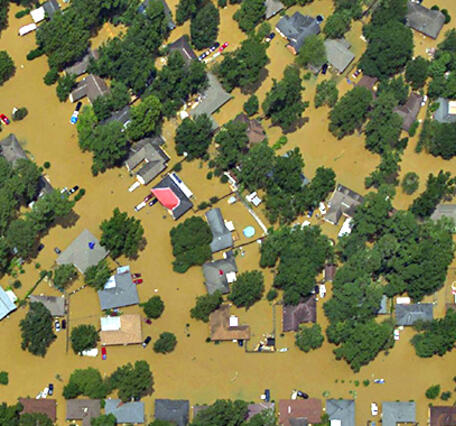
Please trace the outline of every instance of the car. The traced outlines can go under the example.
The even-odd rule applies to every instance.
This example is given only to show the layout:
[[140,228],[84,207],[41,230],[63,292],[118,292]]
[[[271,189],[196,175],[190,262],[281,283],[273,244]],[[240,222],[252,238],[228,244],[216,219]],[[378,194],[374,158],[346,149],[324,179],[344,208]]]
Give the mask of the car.
[[61,252],[61,250],[57,247],[54,248],[55,253],[60,254]]
[[145,340],[143,341],[142,346],[144,348],[148,347],[147,346],[150,342],[152,338],[150,337],[152,336],[147,336]]
[[311,218],[314,212],[314,209],[312,208],[308,211],[307,216],[309,218]]
[[220,43],[216,42],[209,50],[211,53],[215,51],[220,45]]
[[424,95],[422,100],[421,105],[423,107],[425,106],[428,99],[427,95]]
[[69,190],[69,194],[72,194],[76,192],[79,188],[79,186],[77,185],[75,186]]
[[132,273],[132,278],[134,279],[141,278],[142,274],[141,276],[141,273],[134,273],[133,275]]
[[101,352],[102,360],[106,360],[107,358],[107,352],[106,347],[103,346],[101,349]]
[[146,206],[146,202],[142,201],[144,202],[139,203],[138,205],[134,207],[135,211],[139,212],[137,211],[139,211]]
[[72,124],[76,124],[78,120],[79,112],[80,111],[74,111],[70,119],[70,123]]
[[394,340],[399,340],[400,338],[400,333],[399,329],[394,329]]
[[61,325],[63,330],[66,329],[66,320],[64,319],[62,319]]
[[322,74],[325,75],[327,71],[328,67],[328,65],[326,62],[324,65],[323,63],[322,70]]
[[49,388],[47,387],[45,387],[41,394],[42,396],[42,398],[47,398],[47,397],[49,394]]
[[265,402],[269,402],[270,400],[270,391],[269,389],[265,389],[264,393],[265,397]]
[[324,21],[324,16],[320,15],[317,15],[316,18],[317,23],[320,24]]
[[0,114],[0,118],[5,125],[9,125],[10,123],[10,121],[8,117],[4,114]]
[[374,383],[379,384],[383,384],[385,383],[385,379],[374,379]]
[[154,196],[155,195],[151,193],[149,194],[145,197],[143,201],[146,202],[147,202],[153,198]]
[[80,110],[82,106],[82,102],[80,101],[78,102],[77,103],[75,109],[75,111],[80,111]]
[[44,249],[45,245],[41,243],[38,247],[38,252],[40,252]]
[[359,76],[362,70],[361,69],[357,69],[352,75],[353,78],[355,78]]
[[149,318],[145,319],[146,324],[151,325],[152,323],[151,319],[147,319]]
[[57,332],[61,331],[59,330],[61,329],[59,320],[55,320],[54,324],[55,326],[55,331]]
[[322,202],[320,202],[319,205],[319,209],[321,214],[324,215],[325,215],[327,211],[326,212],[326,207],[324,203]]
[[265,41],[269,43],[275,36],[275,34],[276,33],[272,32],[265,38]]
[[308,394],[303,392],[299,390],[297,390],[297,397],[303,398],[304,399],[308,399],[309,397],[309,395]]
[[226,49],[227,46],[228,48],[228,42],[226,42],[222,44],[219,48],[219,52],[221,52]]
[[158,199],[156,198],[152,199],[148,204],[150,206],[151,206],[155,205],[158,201]]
[[373,402],[371,404],[371,415],[374,416],[378,415],[378,407],[377,403]]
[[143,279],[140,278],[138,279],[133,280],[133,283],[137,285],[141,284],[143,283]]
[[326,288],[325,284],[320,284],[319,287],[319,296],[320,298],[324,298],[326,294]]
[[48,389],[49,387],[49,395],[52,396],[53,394],[54,389],[54,385],[51,383],[50,382]]
[[243,339],[239,339],[237,340],[238,346],[243,347],[244,343],[244,340]]

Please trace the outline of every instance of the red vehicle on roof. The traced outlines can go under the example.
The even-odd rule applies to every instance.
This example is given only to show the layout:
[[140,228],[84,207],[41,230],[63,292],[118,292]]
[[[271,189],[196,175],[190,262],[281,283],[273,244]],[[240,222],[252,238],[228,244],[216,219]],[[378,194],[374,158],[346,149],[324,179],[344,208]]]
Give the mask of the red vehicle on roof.
[[102,360],[106,360],[107,356],[107,352],[106,347],[103,346],[101,350]]
[[141,278],[141,273],[134,273],[133,275],[132,273],[132,278],[134,279]]
[[10,123],[10,121],[8,117],[4,114],[0,114],[0,118],[3,122],[5,125],[9,125]]
[[133,283],[137,285],[141,284],[143,281],[144,280],[140,278],[138,279],[133,280]]
[[219,51],[220,52],[222,52],[227,46],[228,48],[228,42],[226,42],[221,45],[223,46],[220,46]]

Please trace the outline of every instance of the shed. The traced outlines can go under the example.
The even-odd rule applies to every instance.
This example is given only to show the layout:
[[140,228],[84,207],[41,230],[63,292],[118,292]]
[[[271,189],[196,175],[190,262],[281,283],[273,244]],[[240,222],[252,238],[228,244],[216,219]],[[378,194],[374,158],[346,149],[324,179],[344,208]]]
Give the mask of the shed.
[[396,324],[402,326],[409,326],[413,325],[416,321],[433,321],[433,303],[421,303],[419,304],[396,304],[395,309]]
[[229,283],[227,275],[234,272],[235,273],[238,271],[234,256],[230,256],[225,259],[221,259],[209,262],[204,263],[202,267],[203,272],[205,281],[204,283],[209,294],[213,294],[217,290],[224,294],[229,293]]
[[55,399],[48,399],[40,398],[42,399],[28,398],[19,398],[19,402],[21,403],[24,408],[21,414],[28,414],[41,413],[47,415],[55,424],[56,420],[56,406],[57,404]]
[[400,401],[398,402],[382,402],[382,426],[397,426],[397,424],[408,423],[416,423],[416,403],[412,401],[413,402],[404,402]]
[[113,414],[118,422],[115,423],[122,424],[126,423],[131,424],[140,424],[144,423],[144,403],[139,401],[134,401],[125,403],[118,399],[109,399],[105,399],[105,415]]
[[353,60],[354,60],[355,56],[350,50],[351,45],[344,39],[328,39],[324,41],[327,57],[328,62],[336,69],[339,74],[343,73]]
[[52,316],[59,317],[64,316],[66,312],[65,311],[65,300],[64,296],[58,297],[53,296],[37,295],[30,295],[29,298],[30,302],[39,302],[43,304],[50,312]]
[[400,105],[395,107],[393,111],[397,113],[403,120],[402,125],[402,129],[408,132],[413,123],[416,121],[419,112],[421,108],[421,104],[423,97],[417,94],[412,92],[404,105]]
[[445,15],[438,10],[429,9],[419,4],[408,0],[407,6],[406,25],[419,32],[434,39],[437,38],[445,22]]
[[42,5],[48,18],[51,19],[53,18],[54,14],[60,10],[60,6],[57,0],[49,0],[42,4]]
[[154,411],[155,415],[155,419],[160,420],[167,421],[178,426],[186,426],[189,421],[189,411],[190,405],[188,400],[155,399],[155,404]]
[[304,301],[303,301],[297,305],[284,305],[282,312],[282,326],[283,332],[294,331],[298,331],[300,324],[304,323],[315,322],[316,320],[316,301],[314,296],[311,296]]
[[337,399],[327,399],[326,402],[326,412],[329,417],[331,424],[338,421],[338,426],[355,426],[355,400]]

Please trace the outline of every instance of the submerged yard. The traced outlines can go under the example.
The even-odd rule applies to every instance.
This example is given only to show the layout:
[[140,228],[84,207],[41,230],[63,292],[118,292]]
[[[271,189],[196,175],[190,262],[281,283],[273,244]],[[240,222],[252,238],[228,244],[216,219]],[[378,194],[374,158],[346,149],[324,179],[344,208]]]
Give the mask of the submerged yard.
[[[313,397],[356,398],[356,423],[361,425],[370,419],[370,402],[413,400],[417,402],[417,422],[427,424],[428,403],[423,393],[430,385],[440,384],[443,390],[452,390],[456,352],[430,359],[418,358],[409,341],[413,334],[413,329],[404,330],[388,355],[383,354],[355,375],[344,361],[336,361],[332,351],[334,346],[325,342],[322,348],[306,354],[295,348],[293,332],[281,337],[281,307],[276,307],[275,319],[271,304],[263,299],[248,310],[232,308],[242,323],[251,325],[252,337],[248,348],[254,347],[262,337],[277,327],[277,348],[288,348],[287,352],[269,354],[249,353],[235,343],[207,344],[208,325],[190,319],[189,311],[197,295],[205,294],[200,267],[193,267],[183,275],[173,272],[169,231],[176,222],[157,204],[134,215],[142,220],[147,244],[137,260],[129,262],[132,272],[142,272],[144,282],[138,288],[141,302],[158,293],[166,304],[164,315],[150,325],[143,323],[143,336],[151,335],[154,341],[163,330],[175,333],[178,343],[175,351],[167,355],[159,355],[138,345],[129,347],[109,347],[107,359],[79,357],[66,348],[65,331],[60,331],[44,359],[21,350],[19,324],[27,309],[21,308],[0,323],[0,369],[9,371],[10,384],[0,389],[2,399],[12,403],[20,396],[34,396],[52,381],[55,386],[59,424],[63,424],[66,404],[60,392],[74,368],[96,367],[108,375],[121,364],[144,358],[150,363],[155,382],[153,395],[144,399],[149,420],[153,418],[153,397],[189,399],[192,405],[212,402],[215,398],[237,398],[258,401],[265,388],[270,388],[273,401],[288,397],[293,389],[301,389]],[[3,129],[0,139],[13,132],[40,166],[46,161],[52,163],[48,173],[52,185],[57,188],[80,185],[87,193],[76,205],[77,220],[71,224],[54,227],[41,241],[46,246],[33,263],[25,265],[25,274],[20,276],[23,286],[17,293],[21,298],[40,276],[34,262],[39,262],[42,269],[50,269],[56,260],[54,246],[64,250],[85,227],[100,237],[99,225],[116,206],[132,215],[134,206],[148,194],[144,186],[130,194],[127,189],[134,181],[125,168],[110,170],[96,177],[91,176],[91,154],[81,152],[78,146],[76,128],[69,123],[74,105],[57,101],[55,86],[44,86],[43,77],[48,68],[45,56],[30,62],[24,58],[35,45],[33,33],[20,39],[16,32],[30,18],[14,19],[17,6],[11,5],[8,29],[0,35],[0,48],[7,50],[14,60],[17,68],[15,76],[0,88],[0,111],[9,114],[14,106],[27,106],[30,116]],[[365,193],[364,178],[378,165],[379,157],[365,150],[363,136],[354,135],[339,141],[328,132],[327,107],[315,109],[313,103],[316,82],[313,76],[306,84],[304,98],[312,103],[303,115],[309,121],[295,132],[287,135],[288,141],[283,151],[299,146],[304,158],[306,176],[312,177],[317,167],[323,165],[335,169],[338,182],[360,193]],[[179,174],[194,193],[196,205],[213,197],[226,195],[231,189],[215,180],[206,180],[207,167],[196,161],[185,163]],[[417,137],[411,138],[401,163],[401,176],[410,171],[420,174],[420,193],[430,172],[437,173],[440,169],[456,171],[456,158],[447,161],[414,151]],[[90,322],[99,328],[100,309],[96,291],[86,288],[70,297],[69,327]],[[281,78],[284,68],[294,59],[278,35],[268,49],[268,75],[257,92],[261,103],[274,78]],[[257,238],[262,235],[261,229],[240,202],[229,206],[225,198],[217,204],[226,219],[234,222],[239,238],[235,245],[248,242],[241,230],[248,225],[255,226]],[[237,6],[231,6],[221,11],[220,43],[229,42],[228,50],[234,49],[244,36],[231,18]],[[235,117],[248,96],[235,89],[234,98],[214,116],[222,124]],[[236,258],[240,272],[258,268],[259,253],[258,244],[245,245],[245,255]],[[177,121],[165,122],[163,131],[171,166],[178,161],[174,148],[173,139]],[[315,0],[310,6],[292,8],[287,13],[300,9],[311,15],[322,13],[328,17],[332,8],[332,0]],[[453,20],[442,32],[438,40],[434,41],[415,33],[415,54],[425,55],[425,48],[436,45],[443,37],[445,30],[453,25]],[[358,60],[365,43],[360,40],[361,23],[355,23],[348,37]],[[443,288],[436,297],[435,316],[443,315],[449,288]],[[412,199],[398,190],[394,202],[395,208],[407,208]],[[451,0],[438,0],[438,4],[456,20],[456,4]],[[95,40],[96,45],[119,30],[106,25]],[[272,144],[281,136],[280,128],[265,125],[268,138]],[[59,293],[43,281],[34,293],[55,295]],[[327,323],[320,300],[317,304],[317,321],[324,329]],[[169,41],[173,41],[189,31],[187,24],[174,30]],[[321,228],[333,239],[339,228],[324,222]],[[351,86],[341,78],[338,87],[341,95]],[[141,307],[136,306],[121,310],[126,313],[142,313]],[[12,283],[13,278],[4,276],[0,284],[5,287]],[[266,291],[271,287],[272,274],[266,273]],[[385,378],[385,385],[372,384],[373,378]],[[171,0],[168,4],[173,10],[178,1]],[[367,379],[372,383],[366,387],[361,383]],[[278,20],[277,16],[271,20],[272,28]],[[430,8],[433,3],[429,0],[423,3]],[[81,279],[70,290],[83,284]],[[265,220],[260,208],[256,212]]]

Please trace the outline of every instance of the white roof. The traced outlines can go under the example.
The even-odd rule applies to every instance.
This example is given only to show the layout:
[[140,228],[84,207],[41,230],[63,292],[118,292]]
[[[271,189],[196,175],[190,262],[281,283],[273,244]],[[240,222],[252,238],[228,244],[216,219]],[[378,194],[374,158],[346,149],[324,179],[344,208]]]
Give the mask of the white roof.
[[111,276],[106,283],[105,282],[104,289],[106,289],[115,288],[116,286],[115,276]]
[[6,293],[9,298],[13,304],[14,303],[18,300],[18,299],[14,292],[11,290],[6,290]]
[[410,297],[397,297],[396,300],[396,304],[410,304],[411,302],[411,301]]
[[331,420],[330,422],[330,426],[342,426],[342,424],[341,420]]
[[239,324],[238,317],[234,315],[231,315],[229,319],[229,326],[232,327],[237,327]]
[[226,278],[228,283],[232,283],[232,282],[236,281],[236,272],[233,271],[231,272],[226,273]]
[[83,351],[82,354],[84,356],[94,357],[98,356],[98,350],[97,348],[93,348],[93,349]]
[[235,229],[234,225],[232,221],[228,221],[226,220],[224,221],[226,228],[230,231],[234,231]]
[[35,23],[38,23],[44,20],[45,18],[45,11],[43,7],[40,7],[36,9],[31,11],[30,14],[32,18]]
[[109,316],[105,317],[101,317],[100,319],[101,325],[101,330],[104,331],[115,331],[120,330],[121,326],[120,316],[113,317]]
[[351,218],[347,218],[344,222],[338,234],[338,237],[343,237],[341,236],[347,235],[351,233],[351,224],[352,220]]
[[448,104],[448,114],[454,115],[455,113],[456,115],[456,101],[449,101]]
[[121,274],[125,273],[130,272],[130,267],[128,264],[127,266],[119,267],[118,267],[116,272],[117,274]]

